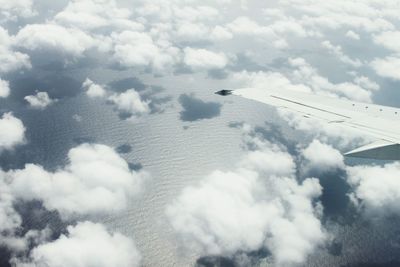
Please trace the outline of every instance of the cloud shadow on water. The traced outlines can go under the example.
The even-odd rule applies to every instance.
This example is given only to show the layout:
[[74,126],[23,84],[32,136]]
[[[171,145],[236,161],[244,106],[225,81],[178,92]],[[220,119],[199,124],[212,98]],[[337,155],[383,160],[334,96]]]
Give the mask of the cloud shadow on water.
[[25,96],[35,94],[36,91],[44,91],[48,93],[51,98],[61,99],[68,97],[73,97],[77,95],[82,91],[81,88],[82,81],[78,81],[68,76],[58,74],[46,75],[42,76],[31,73],[25,75],[19,76],[17,75],[9,78],[10,83],[11,93],[10,98],[17,101],[21,102],[25,102],[24,98]]
[[221,111],[222,104],[215,102],[206,102],[202,100],[197,98],[193,95],[182,94],[179,98],[179,102],[183,109],[180,113],[180,119],[183,121],[189,121],[191,122],[204,119],[210,119],[219,116]]
[[230,257],[223,256],[219,255],[205,256],[198,258],[195,265],[197,267],[229,267],[252,266],[258,266],[260,261],[261,260],[267,258],[271,256],[271,254],[269,250],[265,248],[261,248],[261,249],[253,251],[245,252],[241,251]]
[[131,152],[132,150],[132,146],[128,144],[123,144],[119,146],[116,149],[117,152],[121,154],[126,154]]
[[141,91],[146,89],[147,87],[141,80],[135,77],[128,77],[130,78],[126,78],[119,80],[115,80],[109,83],[108,85],[113,91],[120,92],[124,92],[129,89],[134,89],[137,91]]
[[199,258],[196,262],[196,267],[237,267],[237,266],[234,261],[228,258],[220,256],[207,256]]

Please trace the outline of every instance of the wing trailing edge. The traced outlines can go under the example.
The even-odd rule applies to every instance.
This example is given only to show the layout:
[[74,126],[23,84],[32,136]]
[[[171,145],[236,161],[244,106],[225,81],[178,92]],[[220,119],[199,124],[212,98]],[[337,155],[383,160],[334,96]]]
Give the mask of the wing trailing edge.
[[368,135],[380,140],[345,153],[346,156],[353,157],[388,160],[400,160],[400,108],[357,102],[352,100],[340,99],[312,93],[286,89],[264,88],[240,88],[233,90],[219,90],[216,94],[225,96],[234,95],[257,101],[280,109],[285,109],[293,113],[303,115],[304,117],[316,119],[326,123],[334,123],[341,127],[351,129],[359,132],[364,135]]
[[350,157],[367,158],[371,158],[383,160],[400,160],[400,144],[391,142],[384,140],[380,140],[360,147],[346,153],[343,155]]

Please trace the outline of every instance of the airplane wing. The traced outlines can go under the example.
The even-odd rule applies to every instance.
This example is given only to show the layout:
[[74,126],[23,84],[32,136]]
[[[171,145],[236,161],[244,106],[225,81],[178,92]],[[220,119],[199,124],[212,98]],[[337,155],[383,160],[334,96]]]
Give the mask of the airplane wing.
[[222,90],[215,93],[222,95],[235,95],[261,102],[279,108],[287,109],[292,112],[302,114],[306,117],[314,118],[329,123],[335,123],[342,127],[349,127],[360,131],[365,134],[375,137],[378,141],[345,153],[348,156],[389,160],[400,160],[400,109],[397,108],[357,102],[290,90],[265,90],[257,88],[244,88],[235,90]]

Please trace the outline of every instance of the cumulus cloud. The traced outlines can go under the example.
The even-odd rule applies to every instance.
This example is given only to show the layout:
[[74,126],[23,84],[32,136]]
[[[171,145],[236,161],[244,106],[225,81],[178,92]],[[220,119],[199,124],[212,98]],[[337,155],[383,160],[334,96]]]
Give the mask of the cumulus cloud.
[[309,170],[327,171],[336,169],[340,168],[344,168],[344,159],[341,153],[330,145],[322,143],[318,140],[313,140],[307,147],[301,150],[302,155],[306,161],[304,164],[306,169]]
[[380,87],[367,78],[363,78],[359,77],[353,82],[332,83],[327,78],[320,75],[317,70],[302,58],[290,58],[289,63],[293,68],[292,72],[287,75],[277,72],[266,72],[262,71],[254,72],[243,71],[239,73],[234,73],[233,78],[242,84],[242,86],[254,87],[266,89],[266,84],[270,88],[278,89],[281,88],[285,90],[295,90],[305,92],[314,92],[314,93],[327,95],[331,97],[343,97],[354,100],[365,102],[371,102],[372,91],[376,91]]
[[136,90],[132,88],[125,91],[121,93],[110,93],[101,85],[95,83],[88,78],[83,82],[82,87],[86,92],[87,95],[92,98],[106,98],[108,102],[113,104],[120,113],[120,114],[124,116],[126,115],[132,118],[136,118],[151,112],[150,106],[151,100],[143,100],[140,95]]
[[341,46],[337,45],[336,46],[330,43],[330,41],[326,41],[328,40],[322,42],[322,46],[328,50],[331,54],[335,55],[338,59],[344,63],[354,67],[361,67],[362,65],[361,61],[357,59],[352,59],[344,53]]
[[227,25],[227,28],[236,34],[247,35],[252,35],[257,36],[260,38],[275,37],[275,34],[272,29],[266,26],[262,26],[260,25],[255,21],[247,17],[242,16],[237,18]]
[[184,63],[192,68],[197,69],[221,69],[225,67],[228,63],[228,58],[224,53],[220,52],[215,52],[204,49],[185,48],[184,53]]
[[138,92],[133,89],[131,89],[119,94],[114,94],[109,97],[108,100],[114,104],[115,104],[118,110],[123,113],[126,113],[135,117],[140,115],[145,114],[150,112],[149,103],[148,101],[143,101],[140,96]]
[[0,26],[0,73],[10,72],[22,68],[31,68],[30,60],[29,56],[25,54],[13,50],[13,41],[14,43],[13,37],[8,34],[7,30],[6,30]]
[[365,208],[366,212],[371,215],[387,215],[400,214],[400,209],[398,204],[400,200],[400,182],[399,178],[400,172],[400,164],[396,162],[397,163],[392,163],[381,166],[377,165],[362,165],[347,168],[348,177],[347,180],[352,187],[354,191],[351,196],[355,204],[361,208]]
[[215,26],[211,33],[211,38],[214,40],[220,40],[218,41],[228,40],[233,38],[233,34],[227,29],[226,28],[219,25],[218,25],[216,26]]
[[317,70],[302,58],[290,58],[289,61],[290,65],[296,68],[293,73],[294,77],[294,82],[301,83],[307,85],[315,91],[313,92],[326,94],[332,96],[346,97],[346,98],[358,101],[365,102],[371,102],[371,94],[370,88],[364,88],[359,85],[352,82],[332,83],[326,78],[320,75]]
[[15,236],[16,232],[21,225],[22,221],[21,217],[18,213],[14,208],[13,204],[14,200],[14,197],[10,189],[6,183],[4,178],[5,176],[4,172],[0,168],[0,236],[1,242],[0,240],[0,245],[14,247],[18,246],[18,240]]
[[38,244],[44,241],[49,237],[50,231],[47,227],[41,230],[25,229],[28,231],[24,231],[22,221],[22,216],[17,211],[14,206],[16,199],[9,185],[11,178],[4,171],[0,169],[0,246],[5,247],[13,254],[24,253],[28,249],[30,245]]
[[356,76],[354,80],[354,82],[363,88],[365,88],[372,91],[376,91],[380,89],[380,85],[375,82],[369,79],[368,77],[364,76]]
[[258,150],[248,152],[235,171],[224,171],[216,170],[202,180],[196,185],[185,188],[173,203],[168,206],[167,214],[175,231],[179,233],[186,247],[195,250],[203,255],[220,254],[228,256],[240,251],[253,251],[264,247],[271,251],[273,257],[278,265],[284,265],[304,262],[306,258],[318,245],[322,244],[326,237],[319,218],[319,209],[314,205],[314,201],[321,193],[321,187],[316,179],[310,178],[305,179],[302,183],[298,183],[294,177],[295,165],[290,155],[276,146],[265,141],[255,140]]
[[9,93],[10,93],[9,82],[1,79],[0,77],[0,98],[3,98],[8,97]]
[[127,267],[135,267],[140,265],[141,257],[132,240],[129,238],[119,233],[109,233],[103,225],[86,221],[77,223],[75,226],[67,226],[67,234],[62,234],[59,238],[53,241],[36,246],[31,251],[28,259],[13,259],[13,263],[18,266],[25,267],[43,266],[62,267],[76,266],[85,267],[97,266],[100,267],[112,267],[116,266]]
[[279,49],[286,48],[289,46],[285,39],[286,36],[305,37],[311,34],[305,30],[303,26],[294,19],[285,16],[281,14],[282,16],[278,19],[270,22],[265,25],[263,25],[256,21],[245,16],[240,16],[235,19],[231,22],[226,25],[226,28],[236,35],[245,35],[253,37],[257,40],[265,41],[266,40],[273,40],[272,44]]
[[95,41],[91,36],[80,30],[75,28],[68,28],[54,24],[28,24],[19,31],[15,37],[15,44],[20,47],[30,50],[49,51],[56,51],[66,55],[69,55],[75,57],[80,57],[87,50],[95,45]]
[[335,147],[338,147],[344,150],[348,150],[365,144],[374,140],[374,139],[366,135],[360,131],[350,128],[341,126],[333,123],[328,123],[318,120],[309,118],[305,118],[302,114],[295,113],[282,109],[278,109],[279,114],[289,125],[297,130],[301,131],[308,136],[318,139],[325,143],[335,144]]
[[242,86],[259,88],[262,89],[266,88],[267,83],[268,87],[276,89],[291,90],[305,92],[311,92],[311,88],[306,85],[300,84],[295,84],[290,81],[287,77],[282,74],[278,72],[266,72],[262,71],[254,72],[243,71],[241,72],[235,73],[232,75],[233,79],[242,85]]
[[400,75],[398,71],[398,70],[400,66],[400,58],[395,56],[387,56],[389,57],[382,58],[378,58],[374,60],[370,63],[371,67],[375,70],[378,75],[396,80],[400,80]]
[[51,210],[56,210],[64,217],[69,217],[84,214],[99,214],[115,212],[125,209],[129,199],[140,191],[142,182],[147,173],[132,171],[129,167],[127,162],[123,159],[111,148],[105,145],[93,144],[83,144],[70,150],[68,154],[69,164],[63,168],[53,172],[46,171],[42,166],[31,164],[27,164],[23,169],[17,170],[12,170],[6,173],[10,178],[10,187],[14,196],[19,199],[28,201],[33,200],[41,200],[46,209]]
[[3,150],[9,150],[20,144],[24,143],[25,139],[25,132],[26,130],[21,120],[17,118],[11,113],[4,113],[0,120],[0,152]]
[[359,34],[358,34],[355,32],[351,30],[350,30],[346,32],[345,36],[351,39],[356,40],[360,40],[360,38]]
[[33,9],[33,1],[31,0],[18,0],[12,1],[4,0],[0,0],[0,13],[3,17],[0,21],[15,20],[19,17],[29,17],[34,15],[35,13]]
[[65,8],[54,16],[55,21],[60,24],[67,26],[73,26],[85,30],[93,30],[110,26],[119,29],[143,30],[145,28],[141,23],[137,22],[130,18],[132,13],[129,9],[118,7],[116,1],[112,0],[108,0],[104,1],[100,0],[74,0],[69,2]]
[[91,80],[88,78],[83,82],[82,87],[85,91],[86,89],[86,93],[90,98],[102,97],[106,95],[106,91],[102,86],[95,83]]
[[29,95],[24,97],[24,98],[29,104],[32,108],[39,109],[44,109],[55,102],[55,100],[51,99],[49,96],[47,92],[38,92],[34,95]]
[[144,67],[148,66],[152,67],[157,71],[162,71],[174,64],[179,60],[179,49],[171,45],[169,41],[163,39],[156,41],[148,34],[143,32],[129,31],[124,31],[120,33],[114,33],[111,37],[113,41],[113,56],[114,60],[124,67]]
[[373,38],[374,42],[383,46],[386,48],[395,52],[400,52],[400,43],[399,45],[400,37],[400,31],[387,31],[373,36]]
[[283,2],[284,6],[290,6],[297,10],[302,16],[297,20],[301,25],[321,31],[328,29],[336,30],[349,28],[357,30],[361,30],[370,33],[375,32],[379,32],[387,30],[391,30],[395,27],[390,21],[393,17],[395,13],[394,11],[399,9],[396,3],[387,1],[375,5],[373,0],[350,2],[344,0],[334,1],[326,1],[308,0],[304,1],[300,0],[290,0]]

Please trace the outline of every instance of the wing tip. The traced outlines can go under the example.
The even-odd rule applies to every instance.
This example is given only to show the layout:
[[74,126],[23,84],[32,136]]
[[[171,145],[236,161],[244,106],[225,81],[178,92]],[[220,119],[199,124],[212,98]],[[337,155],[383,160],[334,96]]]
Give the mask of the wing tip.
[[233,92],[233,90],[230,90],[225,89],[217,91],[216,90],[215,94],[223,96],[231,95]]

